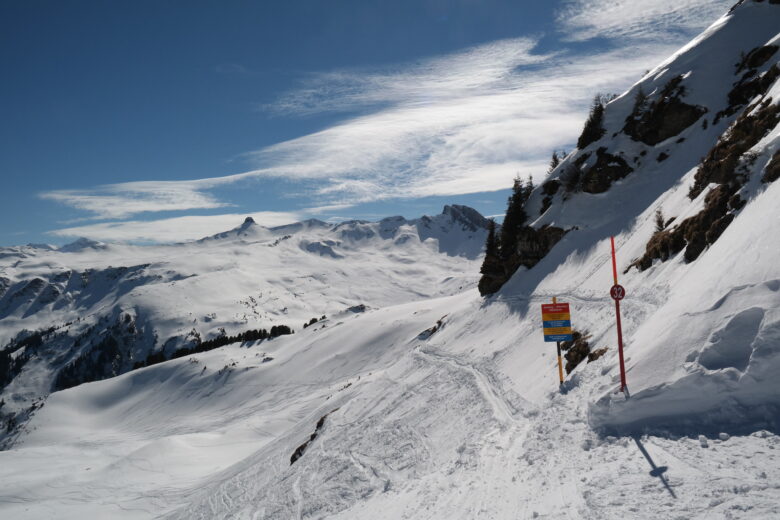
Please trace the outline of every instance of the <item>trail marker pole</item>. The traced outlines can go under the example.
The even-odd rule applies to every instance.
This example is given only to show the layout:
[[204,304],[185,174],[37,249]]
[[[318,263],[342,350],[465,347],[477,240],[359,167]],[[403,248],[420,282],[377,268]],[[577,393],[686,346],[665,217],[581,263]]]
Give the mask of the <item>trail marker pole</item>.
[[542,304],[542,314],[544,338],[545,342],[556,342],[558,367],[559,383],[562,387],[564,381],[563,368],[561,352],[561,341],[571,341],[573,338],[571,324],[570,308],[568,303],[558,303],[556,297],[552,297],[553,304]]
[[[560,341],[556,341],[557,353],[558,368],[559,378],[559,386],[563,386],[564,380],[563,371]],[[557,298],[553,296],[553,304],[557,304]]]
[[616,314],[616,325],[618,341],[618,347],[620,370],[620,375],[621,385],[620,390],[624,393],[627,398],[630,397],[626,381],[623,347],[622,328],[620,310],[620,302],[625,296],[625,290],[618,282],[614,237],[610,237],[611,243],[611,253],[614,285],[610,288],[610,295],[615,302]]

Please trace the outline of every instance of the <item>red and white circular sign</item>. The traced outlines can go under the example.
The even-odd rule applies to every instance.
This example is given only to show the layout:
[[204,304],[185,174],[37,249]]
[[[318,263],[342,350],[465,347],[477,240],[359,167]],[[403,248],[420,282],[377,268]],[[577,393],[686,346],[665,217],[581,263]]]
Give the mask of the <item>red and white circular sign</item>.
[[618,301],[624,298],[626,293],[624,287],[618,284],[611,286],[610,295],[614,300]]

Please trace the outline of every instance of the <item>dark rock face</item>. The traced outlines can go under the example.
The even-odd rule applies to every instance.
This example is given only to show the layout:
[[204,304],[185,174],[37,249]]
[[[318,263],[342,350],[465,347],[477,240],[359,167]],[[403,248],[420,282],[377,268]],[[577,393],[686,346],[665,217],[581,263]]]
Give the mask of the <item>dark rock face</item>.
[[766,183],[773,182],[779,178],[780,178],[780,149],[774,153],[774,154],[771,160],[767,166],[761,180]]
[[713,183],[740,182],[734,176],[740,157],[756,144],[780,122],[780,106],[772,104],[771,99],[765,101],[758,110],[751,114],[753,107],[748,107],[723,138],[711,149],[698,169],[694,179],[694,184],[689,191],[689,198],[696,198],[708,184]]
[[555,195],[558,191],[560,187],[560,182],[554,179],[546,182],[542,184],[542,190],[544,194],[550,196]]
[[[714,243],[733,220],[736,214],[745,204],[738,192],[747,180],[747,169],[743,167],[756,159],[745,154],[766,135],[780,123],[780,106],[771,103],[771,99],[767,99],[759,106],[748,107],[732,126],[708,153],[696,173],[694,183],[689,192],[689,197],[694,198],[700,195],[706,187],[712,183],[719,184],[705,196],[703,209],[697,214],[686,219],[672,229],[654,233],[646,246],[645,254],[631,264],[627,270],[634,266],[641,270],[649,269],[656,258],[665,261],[685,248],[684,258],[688,263],[697,259],[706,247]],[[772,165],[778,156],[776,152],[761,180],[779,176],[780,167]]]
[[657,232],[652,236],[646,247],[645,255],[631,264],[627,270],[635,266],[641,271],[648,269],[656,258],[665,261],[685,248],[684,259],[688,262],[694,262],[707,246],[713,244],[733,220],[735,211],[744,205],[739,196],[734,193],[741,187],[722,184],[710,191],[705,198],[705,207],[697,214],[683,221],[673,229]]
[[293,453],[290,459],[290,465],[294,464],[304,453],[308,447],[310,443],[316,439],[324,425],[326,417],[332,413],[339,409],[338,408],[326,414],[321,417],[316,424],[315,431],[311,434],[309,439],[297,447]]
[[455,221],[462,223],[467,230],[476,231],[480,229],[487,229],[488,225],[488,219],[486,218],[473,208],[462,205],[456,205],[446,205],[443,210],[443,215],[448,215]]
[[780,48],[776,45],[767,45],[752,49],[749,53],[745,55],[741,62],[737,66],[737,74],[743,70],[755,69],[761,66],[769,60],[776,52]]
[[609,348],[605,347],[596,350],[592,350],[588,341],[591,337],[586,331],[584,333],[574,330],[572,334],[573,340],[561,342],[561,350],[565,352],[564,357],[566,360],[565,369],[567,374],[570,374],[581,362],[586,360],[589,363],[598,359],[606,353]]
[[597,150],[597,162],[587,170],[582,177],[582,191],[589,193],[602,193],[607,191],[613,182],[623,178],[633,171],[623,158],[607,153],[606,148],[602,147]]
[[565,352],[564,357],[566,361],[565,368],[567,374],[570,374],[588,355],[590,351],[588,340],[591,335],[583,334],[581,332],[574,330],[572,336],[572,341],[564,341],[560,343],[561,350]]
[[10,279],[4,277],[0,277],[0,299],[4,296],[11,284],[11,283]]
[[519,264],[528,268],[532,267],[545,257],[556,243],[565,235],[566,231],[560,228],[552,226],[544,226],[538,229],[538,230],[530,226],[525,226],[519,232],[517,257]]
[[523,226],[518,231],[518,243],[516,253],[504,259],[496,259],[497,264],[484,271],[478,287],[482,295],[495,293],[508,281],[520,266],[531,268],[544,258],[558,241],[565,235],[566,231],[560,228],[552,226],[544,226],[538,229],[528,226]]
[[720,118],[731,116],[757,96],[763,94],[775,81],[780,75],[780,68],[774,63],[771,68],[765,73],[761,75],[756,75],[756,70],[752,69],[747,72],[740,81],[736,83],[732,90],[728,93],[729,106],[725,109],[717,114],[714,121],[717,123]]
[[540,215],[545,213],[549,208],[552,204],[553,197],[559,190],[562,184],[557,180],[553,179],[546,182],[542,185],[542,191],[545,195],[542,201],[542,205],[540,211]]
[[682,78],[679,76],[672,79],[664,88],[657,99],[638,114],[632,114],[627,118],[623,131],[633,139],[649,145],[655,145],[678,134],[693,124],[708,111],[704,107],[686,104],[681,99],[685,92],[682,82]]
[[143,331],[131,316],[126,315],[122,317],[118,317],[114,323],[106,327],[102,334],[95,334],[100,327],[94,327],[75,339],[72,349],[77,349],[81,343],[89,343],[74,360],[60,369],[52,386],[52,390],[57,391],[73,387],[86,382],[102,380],[119,375],[132,369],[134,359],[135,347],[143,343],[145,339]]

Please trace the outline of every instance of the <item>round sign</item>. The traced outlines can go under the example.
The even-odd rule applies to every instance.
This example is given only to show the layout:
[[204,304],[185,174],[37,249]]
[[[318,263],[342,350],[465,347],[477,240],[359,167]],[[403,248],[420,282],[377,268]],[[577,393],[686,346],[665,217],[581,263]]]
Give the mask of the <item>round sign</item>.
[[613,299],[618,301],[623,299],[626,293],[624,287],[618,284],[615,285],[610,288],[610,295]]

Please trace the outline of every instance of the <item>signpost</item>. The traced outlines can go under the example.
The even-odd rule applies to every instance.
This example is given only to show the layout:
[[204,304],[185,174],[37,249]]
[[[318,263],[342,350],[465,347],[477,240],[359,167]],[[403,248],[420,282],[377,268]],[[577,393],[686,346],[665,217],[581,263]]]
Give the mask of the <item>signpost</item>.
[[620,370],[621,387],[620,390],[624,393],[627,398],[630,397],[626,381],[626,376],[625,372],[623,348],[622,329],[620,311],[620,301],[624,298],[626,293],[624,288],[618,284],[615,249],[614,241],[614,237],[611,237],[611,250],[614,285],[610,288],[610,295],[615,302],[616,312],[616,319],[618,342],[618,347]]
[[573,340],[571,325],[570,309],[568,303],[557,303],[557,298],[553,297],[553,304],[542,304],[542,312],[544,339],[545,342],[556,342],[557,350],[558,369],[560,385],[563,385],[564,379],[560,343],[562,341],[569,341]]

